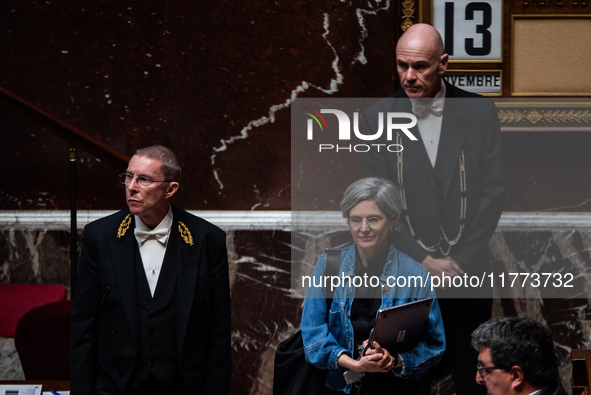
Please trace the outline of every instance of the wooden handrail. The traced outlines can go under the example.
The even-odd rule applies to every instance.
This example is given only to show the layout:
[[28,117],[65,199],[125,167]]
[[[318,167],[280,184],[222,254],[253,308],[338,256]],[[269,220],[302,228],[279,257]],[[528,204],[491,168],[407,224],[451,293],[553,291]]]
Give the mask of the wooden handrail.
[[130,158],[126,155],[122,153],[110,146],[89,135],[76,127],[64,121],[63,121],[32,103],[0,86],[0,91],[4,96],[22,107],[61,129],[80,143],[85,150],[103,158],[114,159],[118,162],[128,163]]

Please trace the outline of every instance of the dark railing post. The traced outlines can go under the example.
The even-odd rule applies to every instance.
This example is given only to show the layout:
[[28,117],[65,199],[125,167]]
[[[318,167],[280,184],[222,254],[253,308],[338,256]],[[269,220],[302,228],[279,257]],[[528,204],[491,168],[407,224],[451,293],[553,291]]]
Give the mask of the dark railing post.
[[70,186],[71,208],[71,225],[70,227],[71,237],[70,258],[71,296],[73,298],[76,285],[78,252],[77,245],[78,238],[77,229],[77,211],[76,202],[77,180],[76,169],[77,161],[76,148],[70,148]]

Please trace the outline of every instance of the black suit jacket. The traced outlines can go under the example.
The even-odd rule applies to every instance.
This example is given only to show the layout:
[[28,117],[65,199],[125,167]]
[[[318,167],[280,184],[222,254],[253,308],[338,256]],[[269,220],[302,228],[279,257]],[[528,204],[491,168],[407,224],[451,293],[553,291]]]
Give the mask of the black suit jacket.
[[[487,247],[497,225],[505,202],[505,186],[500,127],[495,105],[491,100],[459,89],[446,83],[446,96],[440,141],[437,155],[436,166],[442,176],[442,196],[438,192],[434,172],[416,125],[411,131],[418,140],[414,142],[401,132],[404,162],[403,180],[409,216],[413,227],[423,243],[429,246],[437,244],[441,235],[440,225],[444,226],[449,239],[454,239],[458,233],[460,222],[460,180],[458,158],[462,149],[465,155],[467,184],[467,205],[466,224],[458,244],[452,247],[449,255],[460,261],[464,270],[468,272],[481,272],[488,268]],[[363,121],[368,133],[376,132],[377,112],[412,112],[411,102],[402,89],[386,100],[380,101],[364,112]],[[396,154],[372,151],[364,156],[364,171],[367,176],[380,176],[397,182]],[[397,247],[420,263],[428,254],[411,235],[405,220],[401,218],[399,222],[399,230],[393,239]]]
[[[95,379],[107,375],[122,391],[129,381],[136,359],[138,340],[138,311],[134,259],[136,240],[134,234],[134,216],[126,209],[89,224],[85,228],[72,315],[70,360],[72,395],[91,394],[99,384]],[[168,244],[176,243],[177,258],[171,258],[169,254],[164,258],[177,260],[178,273],[177,286],[176,337],[178,366],[186,388],[193,394],[229,394],[231,354],[230,337],[230,305],[227,255],[224,232],[205,220],[173,207],[173,223]],[[102,375],[96,374],[100,368]]]
[[553,386],[546,387],[539,395],[568,395],[568,394],[560,382],[559,383]]

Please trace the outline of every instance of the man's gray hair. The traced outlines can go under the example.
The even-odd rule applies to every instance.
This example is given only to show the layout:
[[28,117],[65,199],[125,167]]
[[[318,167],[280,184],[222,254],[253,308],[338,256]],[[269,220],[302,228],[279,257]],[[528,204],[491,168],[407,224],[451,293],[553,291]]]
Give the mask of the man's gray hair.
[[169,148],[161,145],[155,145],[139,149],[135,153],[135,155],[142,156],[162,162],[161,171],[166,180],[179,182],[182,172],[182,170],[176,156]]
[[530,318],[524,317],[496,317],[480,325],[472,334],[472,346],[479,352],[482,346],[489,349],[493,365],[508,371],[516,364],[523,369],[525,379],[533,385],[540,387],[556,384],[558,376],[558,365],[553,341],[549,329]]
[[348,219],[351,209],[361,202],[367,200],[375,201],[378,206],[387,218],[397,221],[400,216],[402,209],[402,199],[398,187],[390,181],[382,178],[374,177],[369,177],[358,180],[352,183],[346,190],[340,205],[341,210],[344,217]]

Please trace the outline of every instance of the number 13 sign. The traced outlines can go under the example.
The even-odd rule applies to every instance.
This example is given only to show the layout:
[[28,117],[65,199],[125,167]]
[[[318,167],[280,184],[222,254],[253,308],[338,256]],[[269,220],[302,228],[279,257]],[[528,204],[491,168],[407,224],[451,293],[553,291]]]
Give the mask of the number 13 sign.
[[433,25],[440,33],[444,41],[446,51],[450,56],[450,60],[489,61],[500,61],[502,50],[502,0],[471,1],[467,0],[433,0]]

